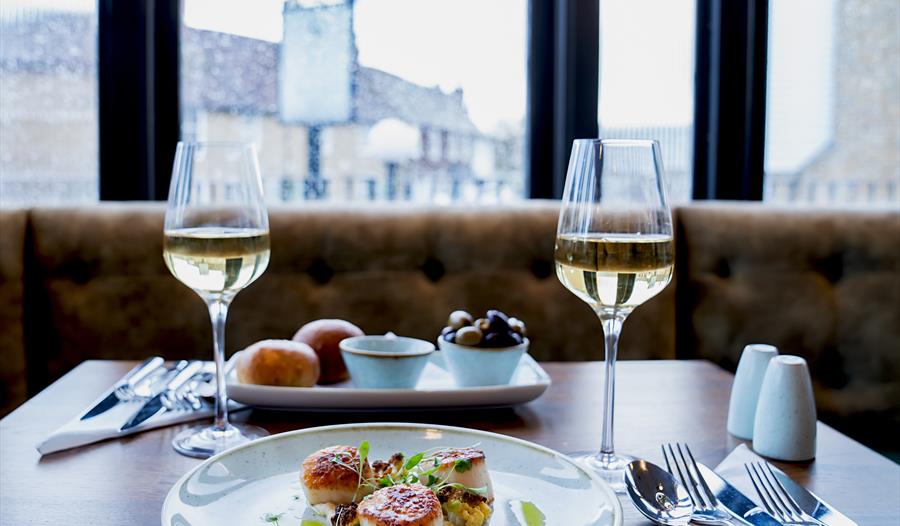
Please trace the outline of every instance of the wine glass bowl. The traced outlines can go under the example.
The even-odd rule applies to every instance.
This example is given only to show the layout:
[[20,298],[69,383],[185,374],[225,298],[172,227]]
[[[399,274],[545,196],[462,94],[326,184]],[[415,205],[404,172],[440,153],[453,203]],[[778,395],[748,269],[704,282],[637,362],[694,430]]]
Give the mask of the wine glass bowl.
[[169,270],[177,279],[197,293],[207,305],[212,323],[217,386],[215,419],[212,426],[190,428],[178,434],[173,441],[173,447],[183,455],[204,458],[269,433],[255,426],[229,424],[225,387],[224,332],[228,308],[237,293],[257,279],[267,269],[270,253],[268,217],[264,201],[255,150],[252,145],[240,143],[182,143],[177,146],[164,227],[163,257]]
[[605,363],[604,408],[601,448],[599,452],[577,456],[602,476],[618,492],[624,491],[624,470],[631,458],[616,454],[613,447],[615,372],[619,336],[623,323],[632,310],[652,298],[665,288],[671,280],[674,266],[674,249],[671,214],[658,144],[647,140],[619,140],[581,139],[573,143],[561,207],[554,253],[557,276],[564,286],[593,309],[602,322],[605,338]]

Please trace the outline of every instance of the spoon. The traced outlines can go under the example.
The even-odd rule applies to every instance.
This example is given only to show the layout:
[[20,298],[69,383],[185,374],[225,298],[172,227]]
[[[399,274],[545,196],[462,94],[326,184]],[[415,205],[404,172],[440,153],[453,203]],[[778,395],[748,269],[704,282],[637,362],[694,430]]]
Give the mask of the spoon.
[[669,525],[687,525],[691,519],[694,508],[687,490],[670,473],[656,465],[643,460],[635,460],[627,465],[625,479],[627,490],[636,507],[643,515],[656,524]]

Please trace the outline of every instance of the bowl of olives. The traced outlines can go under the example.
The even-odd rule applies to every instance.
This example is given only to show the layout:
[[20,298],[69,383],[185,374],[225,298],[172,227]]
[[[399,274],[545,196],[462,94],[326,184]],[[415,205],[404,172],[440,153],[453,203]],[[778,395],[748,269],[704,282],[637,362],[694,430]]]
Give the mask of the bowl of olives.
[[438,341],[438,345],[447,367],[458,386],[467,387],[509,384],[517,368],[523,354],[527,351],[529,343],[524,322],[514,317],[510,317],[498,310],[488,310],[484,317],[476,318],[466,311],[456,310],[449,315],[447,325],[442,331]]

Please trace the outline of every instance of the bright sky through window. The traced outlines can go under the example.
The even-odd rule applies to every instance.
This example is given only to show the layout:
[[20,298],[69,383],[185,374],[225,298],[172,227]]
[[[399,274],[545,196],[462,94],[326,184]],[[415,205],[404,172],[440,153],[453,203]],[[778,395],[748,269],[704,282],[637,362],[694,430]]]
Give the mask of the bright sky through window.
[[694,25],[696,0],[602,0],[600,6],[601,39],[599,121],[606,127],[645,127],[689,125],[693,119],[694,73]]

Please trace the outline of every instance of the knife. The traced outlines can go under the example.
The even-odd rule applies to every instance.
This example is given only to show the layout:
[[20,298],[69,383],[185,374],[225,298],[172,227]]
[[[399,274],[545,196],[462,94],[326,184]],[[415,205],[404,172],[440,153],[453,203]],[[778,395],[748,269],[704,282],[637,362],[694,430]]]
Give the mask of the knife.
[[190,380],[203,366],[203,361],[193,361],[191,362],[181,361],[168,373],[168,380],[164,389],[158,393],[145,403],[119,430],[121,433],[139,425],[150,418],[166,410],[168,398],[175,391]]
[[722,507],[737,518],[745,523],[755,526],[781,526],[781,523],[765,511],[708,467],[697,462],[700,473]]
[[164,359],[158,356],[154,356],[149,358],[129,371],[127,374],[114,385],[110,393],[81,416],[79,420],[86,420],[101,414],[115,406],[123,400],[116,394],[120,388],[127,386],[132,389],[140,382],[157,369],[164,363]]
[[771,466],[772,472],[788,493],[795,501],[797,505],[810,515],[829,526],[858,526],[856,523],[830,506],[820,498],[795,482],[788,476],[776,467]]

